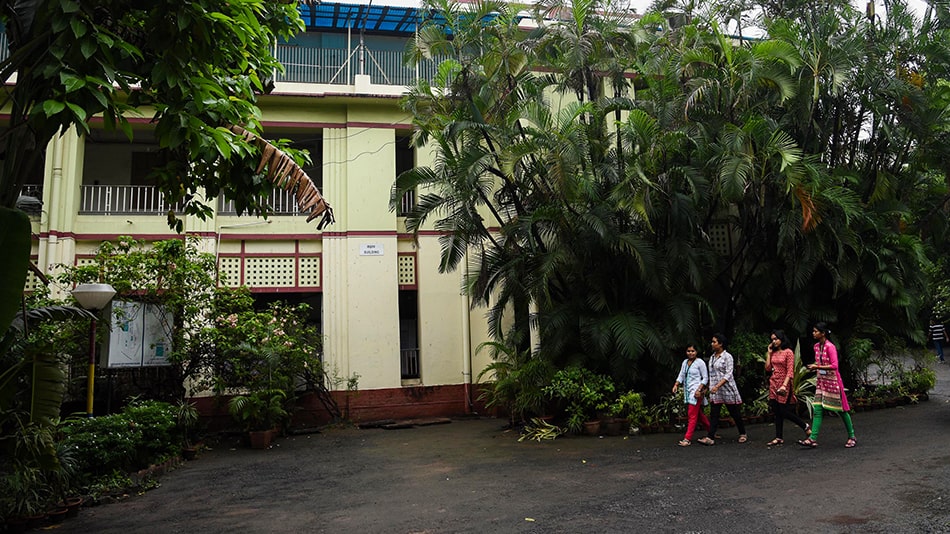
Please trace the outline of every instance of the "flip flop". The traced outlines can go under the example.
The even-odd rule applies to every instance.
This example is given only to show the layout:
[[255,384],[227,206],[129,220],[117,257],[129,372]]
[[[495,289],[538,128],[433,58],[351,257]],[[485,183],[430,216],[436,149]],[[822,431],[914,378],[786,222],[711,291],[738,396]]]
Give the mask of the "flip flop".
[[715,441],[711,439],[708,437],[704,437],[696,441],[704,445],[711,446],[715,444]]
[[781,445],[785,442],[780,438],[776,438],[765,444],[769,447]]
[[684,439],[678,442],[678,446],[683,447],[687,447],[691,445],[691,442],[688,440]]
[[739,436],[738,441],[740,443],[744,443],[748,441],[748,439],[747,435],[743,434]]
[[854,448],[856,445],[856,440],[854,437],[850,437],[847,441],[845,445],[845,448]]

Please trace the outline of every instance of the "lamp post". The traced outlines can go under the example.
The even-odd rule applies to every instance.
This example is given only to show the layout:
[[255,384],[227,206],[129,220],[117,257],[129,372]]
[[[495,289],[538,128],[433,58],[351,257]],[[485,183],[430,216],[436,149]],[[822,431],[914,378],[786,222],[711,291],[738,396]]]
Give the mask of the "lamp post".
[[95,315],[106,306],[116,293],[113,287],[108,284],[79,284],[72,291],[72,295],[82,308],[93,312],[94,316],[91,321],[90,336],[90,349],[88,362],[87,385],[87,417],[93,417],[93,410],[96,344],[96,325],[97,321]]

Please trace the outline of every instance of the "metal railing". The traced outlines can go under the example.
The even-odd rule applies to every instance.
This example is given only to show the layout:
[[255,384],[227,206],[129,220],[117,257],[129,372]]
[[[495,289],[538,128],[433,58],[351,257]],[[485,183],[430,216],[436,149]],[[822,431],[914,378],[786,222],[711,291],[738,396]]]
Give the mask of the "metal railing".
[[401,371],[401,379],[415,379],[420,378],[419,361],[420,350],[417,348],[413,349],[400,349]]
[[20,195],[33,197],[38,199],[42,199],[43,195],[43,184],[24,184],[20,191]]
[[404,217],[415,207],[416,203],[416,194],[414,190],[409,190],[404,193],[401,199],[399,211],[398,216]]
[[371,83],[381,85],[411,86],[420,78],[431,81],[434,77],[441,59],[424,60],[416,66],[407,66],[404,62],[405,55],[402,51],[364,49],[363,51],[334,48],[318,48],[288,44],[281,44],[276,46],[276,57],[285,66],[285,72],[277,76],[277,81],[307,83],[334,84],[353,84],[357,74],[369,74]]
[[[276,57],[285,67],[285,72],[275,77],[279,81],[288,82],[354,85],[355,75],[362,73],[369,75],[372,83],[382,85],[409,86],[414,85],[417,79],[426,79],[432,81],[442,58],[424,60],[416,66],[407,66],[404,62],[405,52],[390,50],[373,50],[367,47],[361,53],[358,48],[353,50],[342,48],[323,48],[290,44],[277,44],[276,49]],[[0,29],[0,62],[9,56],[7,33]]]
[[[262,202],[270,207],[269,213],[275,215],[296,215],[300,213],[296,200],[292,191],[275,188],[267,198]],[[223,197],[219,197],[218,208],[218,213],[224,215],[236,215],[237,211],[235,207],[234,201],[227,200]]]
[[82,184],[79,214],[112,215],[130,215],[134,214],[157,215],[164,215],[171,209],[180,213],[184,207],[183,203],[171,204],[167,203],[163,195],[156,186],[138,185],[90,185]]

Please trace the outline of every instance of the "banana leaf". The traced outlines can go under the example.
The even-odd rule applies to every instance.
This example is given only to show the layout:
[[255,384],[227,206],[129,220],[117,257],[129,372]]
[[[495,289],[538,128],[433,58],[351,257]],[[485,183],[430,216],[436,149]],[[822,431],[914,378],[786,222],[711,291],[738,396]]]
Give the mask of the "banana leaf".
[[[4,252],[5,258],[0,264],[0,332],[6,333],[11,323],[18,312],[29,268],[31,245],[31,224],[28,216],[22,211],[10,208],[0,207],[0,249]],[[0,345],[0,353],[5,352],[13,340],[4,335],[3,341]]]

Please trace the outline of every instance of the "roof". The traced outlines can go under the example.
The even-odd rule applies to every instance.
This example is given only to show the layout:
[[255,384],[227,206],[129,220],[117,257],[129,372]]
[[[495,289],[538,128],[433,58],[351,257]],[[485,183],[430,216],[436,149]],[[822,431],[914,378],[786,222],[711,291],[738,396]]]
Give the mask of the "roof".
[[[301,3],[298,8],[308,31],[329,31],[362,30],[378,34],[403,35],[412,35],[423,20],[429,19],[442,23],[446,19],[439,13],[430,9],[408,6],[374,5],[370,0],[370,5],[321,2],[313,4]],[[519,21],[525,17],[518,17]]]
[[300,4],[299,10],[308,30],[317,31],[340,31],[350,29],[361,29],[376,33],[385,33],[406,35],[414,33],[423,13],[419,8],[382,5],[365,5],[322,2],[314,5]]

